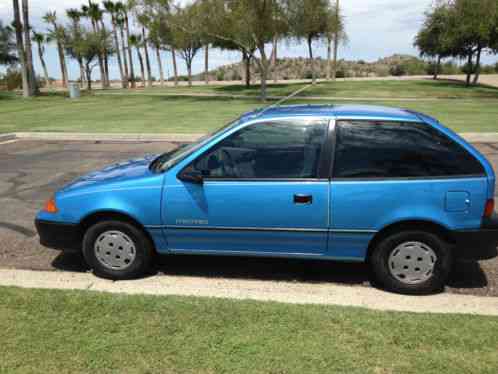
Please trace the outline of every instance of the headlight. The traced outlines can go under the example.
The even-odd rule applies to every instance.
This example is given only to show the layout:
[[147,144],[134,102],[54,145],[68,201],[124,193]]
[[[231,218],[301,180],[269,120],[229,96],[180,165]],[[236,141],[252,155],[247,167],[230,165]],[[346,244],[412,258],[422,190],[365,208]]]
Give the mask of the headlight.
[[52,197],[44,203],[43,211],[50,213],[57,213],[58,211],[58,209],[55,202],[55,199],[56,198]]

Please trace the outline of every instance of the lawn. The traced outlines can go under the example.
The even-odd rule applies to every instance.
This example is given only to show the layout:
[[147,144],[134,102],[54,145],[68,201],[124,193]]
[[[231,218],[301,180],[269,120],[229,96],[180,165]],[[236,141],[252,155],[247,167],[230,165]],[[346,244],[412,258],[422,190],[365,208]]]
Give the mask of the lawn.
[[[488,98],[498,99],[498,88],[483,86],[465,87],[463,83],[455,81],[411,80],[380,80],[376,81],[339,81],[332,83],[324,82],[305,90],[300,96],[315,96],[383,99],[394,97],[401,98]],[[151,93],[180,93],[184,94],[195,93],[210,93],[228,95],[243,95],[258,96],[260,92],[259,86],[255,85],[248,89],[243,85],[229,85],[225,86],[209,85],[198,85],[190,88],[186,86],[174,87],[170,86],[166,88],[155,87],[145,91]],[[305,86],[307,84],[270,84],[268,90],[269,95],[278,96],[286,96]]]
[[82,372],[137,373],[329,373],[493,373],[498,372],[498,324],[496,318],[461,315],[435,315],[369,311],[364,309],[323,306],[305,306],[245,301],[179,297],[127,296],[76,291],[30,290],[4,287],[0,289],[0,344],[2,348],[0,372],[37,372],[78,373]]
[[[210,97],[174,97],[164,94],[168,91],[189,94],[189,88],[166,89],[155,89],[140,91],[112,91],[95,95],[86,95],[78,100],[70,100],[60,95],[55,94],[24,100],[12,94],[0,94],[0,133],[20,131],[110,132],[133,133],[204,133],[215,129],[243,113],[263,105],[257,98],[241,99],[233,99]],[[366,97],[386,97],[377,101],[364,103],[395,106],[421,111],[436,117],[449,127],[458,132],[498,132],[498,89],[479,87],[468,89],[457,83],[422,81],[391,81],[381,82],[371,81],[369,82],[338,82],[339,91],[343,95],[353,96],[353,92]],[[231,90],[235,93],[245,93],[244,88],[228,86],[226,87],[195,87],[191,90]],[[305,93],[328,95],[331,84],[322,84]],[[392,98],[408,97],[419,95],[424,98],[417,101],[390,101],[387,97]],[[301,96],[297,99],[289,100],[289,104],[312,102]],[[293,91],[297,85],[284,85],[275,89]],[[459,97],[458,99],[433,99],[445,95]],[[360,99],[349,101],[336,101],[336,103],[362,103]],[[318,103],[335,103],[330,100]],[[497,98],[488,98],[494,94]],[[357,89],[350,89],[357,84]]]

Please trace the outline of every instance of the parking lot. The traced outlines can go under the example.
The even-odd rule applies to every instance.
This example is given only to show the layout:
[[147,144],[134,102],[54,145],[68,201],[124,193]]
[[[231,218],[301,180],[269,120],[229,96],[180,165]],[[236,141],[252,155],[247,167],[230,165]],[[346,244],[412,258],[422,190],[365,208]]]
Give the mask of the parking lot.
[[[0,267],[45,270],[86,271],[81,258],[77,255],[62,254],[39,245],[33,222],[35,214],[49,196],[59,187],[80,175],[114,162],[150,154],[156,154],[170,150],[177,145],[170,143],[68,142],[22,140],[0,144]],[[161,258],[157,268],[160,273],[176,275],[190,275],[242,279],[282,280],[306,283],[325,282],[353,285],[368,285],[368,272],[365,265],[299,260],[179,256]],[[447,290],[450,292],[498,296],[498,258],[480,261],[462,260],[456,263]],[[498,144],[477,144],[478,148],[492,161],[496,171],[498,165]]]

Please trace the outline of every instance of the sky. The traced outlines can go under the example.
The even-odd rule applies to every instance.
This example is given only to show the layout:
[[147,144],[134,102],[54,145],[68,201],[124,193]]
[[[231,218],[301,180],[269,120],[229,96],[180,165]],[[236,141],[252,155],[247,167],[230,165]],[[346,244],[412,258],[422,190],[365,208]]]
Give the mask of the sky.
[[[413,40],[423,21],[424,11],[429,8],[433,0],[341,0],[341,5],[346,23],[346,30],[349,39],[348,43],[340,48],[339,57],[352,60],[362,59],[368,61],[373,61],[396,53],[418,55],[417,51],[413,46]],[[42,21],[42,15],[49,10],[56,11],[61,21],[66,23],[65,10],[72,7],[80,7],[86,0],[30,0],[30,17],[32,25],[37,31],[45,31],[47,27]],[[210,69],[226,64],[241,61],[240,53],[214,50],[210,53]],[[307,49],[303,44],[282,42],[279,48],[279,57],[307,57]],[[57,78],[60,74],[56,49],[52,44],[47,49],[47,63],[50,76]],[[12,0],[0,0],[0,19],[4,24],[12,21]],[[194,74],[203,71],[204,65],[203,53],[199,53],[194,62]],[[168,76],[172,75],[171,58],[167,52],[163,52],[163,62]],[[69,74],[71,79],[76,79],[79,73],[78,65],[73,61],[69,61]],[[317,56],[326,57],[325,46],[319,43],[315,43],[315,52]],[[116,63],[111,63],[111,78],[116,80],[119,76],[119,71]],[[486,55],[483,59],[485,63],[494,63],[498,61],[498,57]],[[153,75],[158,76],[156,61],[151,53]],[[40,72],[42,71],[35,51],[35,68]],[[186,70],[183,62],[179,60],[180,73],[185,74]],[[94,77],[98,79],[98,69],[95,69]]]

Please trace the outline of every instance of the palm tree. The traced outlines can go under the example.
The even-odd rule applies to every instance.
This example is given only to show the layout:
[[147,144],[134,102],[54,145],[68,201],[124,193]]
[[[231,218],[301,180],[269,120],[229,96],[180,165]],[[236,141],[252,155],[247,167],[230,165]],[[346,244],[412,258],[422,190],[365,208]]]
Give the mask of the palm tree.
[[22,11],[24,39],[25,57],[25,61],[28,71],[29,87],[31,95],[36,95],[38,92],[38,90],[34,68],[32,53],[32,48],[30,34],[30,30],[31,28],[29,18],[29,11],[28,0],[22,0]]
[[19,4],[18,0],[13,0],[14,18],[13,25],[15,29],[16,39],[17,52],[20,64],[21,64],[22,86],[23,88],[23,97],[27,98],[31,96],[31,91],[29,88],[29,79],[26,61],[23,38],[22,25]]
[[141,70],[141,76],[143,85],[145,88],[145,72],[143,58],[140,49],[143,45],[143,40],[140,34],[131,34],[129,40],[129,46],[131,47],[135,47],[138,59],[140,64]]
[[149,40],[154,49],[155,49],[157,62],[159,70],[160,78],[160,82],[161,86],[164,86],[164,72],[162,64],[161,51],[161,39],[159,35],[159,30],[158,25],[155,21],[150,29],[149,36]]
[[[103,16],[102,12],[98,4],[94,3],[90,0],[88,0],[88,6],[84,4],[81,8],[84,16],[90,19],[94,33],[100,33],[100,22]],[[108,87],[106,72],[104,62],[105,51],[101,51],[101,52],[98,56],[98,61],[101,78],[102,86],[103,88]]]
[[48,24],[52,25],[54,27],[51,31],[52,37],[56,40],[59,60],[61,71],[62,77],[63,87],[67,88],[68,82],[68,75],[67,66],[65,61],[64,44],[64,29],[57,24],[57,19],[55,10],[52,12],[48,12],[44,15],[43,20]]
[[[127,89],[129,86],[129,74],[127,56],[126,50],[127,52],[126,40],[124,32],[124,28],[125,24],[124,17],[119,13],[117,13],[116,18],[116,22],[120,32],[121,44],[121,48],[123,55],[122,54],[123,60],[123,67],[124,69],[125,85]],[[117,5],[116,8],[117,10]]]
[[47,68],[44,56],[45,52],[45,46],[44,44],[49,42],[50,41],[50,37],[42,33],[39,33],[33,30],[32,33],[32,40],[37,44],[38,52],[39,59],[42,66],[47,87],[51,88],[51,83],[49,77]]
[[[82,15],[83,16],[82,12],[77,9],[73,8],[66,10],[66,14],[68,18],[72,21],[72,26],[74,31],[78,32],[81,28],[80,23]],[[83,85],[86,78],[85,77],[86,75],[84,66],[82,58],[77,58],[78,63],[80,68],[80,79],[81,85]]]
[[144,50],[145,60],[147,72],[147,77],[148,87],[152,87],[152,78],[150,60],[148,50],[148,44],[149,40],[146,34],[146,28],[147,26],[150,22],[149,18],[146,15],[142,14],[138,14],[137,17],[138,22],[141,27],[142,37]]
[[105,9],[111,16],[112,25],[113,31],[112,30],[114,45],[116,51],[120,74],[122,84],[122,88],[126,88],[127,84],[124,73],[119,43],[117,30],[116,9],[114,2],[110,0],[102,2]]
[[[130,31],[128,14],[129,8],[125,4],[120,1],[116,3],[116,7],[118,11],[122,16],[124,21],[124,26],[128,42],[129,44],[130,35]],[[128,46],[127,50],[128,54],[128,57],[130,73],[131,87],[134,88],[136,87],[134,75],[134,71],[132,55],[131,49],[129,45]]]

